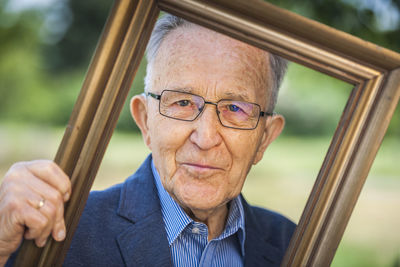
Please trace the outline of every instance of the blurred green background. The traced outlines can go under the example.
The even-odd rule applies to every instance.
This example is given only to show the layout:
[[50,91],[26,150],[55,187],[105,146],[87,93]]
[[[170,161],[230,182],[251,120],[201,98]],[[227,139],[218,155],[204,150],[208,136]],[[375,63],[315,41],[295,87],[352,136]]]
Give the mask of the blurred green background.
[[[41,158],[53,158],[76,99],[97,41],[112,3],[112,0],[1,0],[0,5],[0,179],[13,162]],[[253,168],[243,190],[246,198],[252,203],[279,211],[297,222],[303,209],[352,87],[338,80],[292,63],[280,94],[277,111],[285,116],[287,121],[284,133],[268,150],[262,162]],[[399,165],[400,149],[400,112],[398,107],[336,255],[332,266],[400,266],[400,211],[400,169]],[[400,0],[317,0],[311,1],[275,0],[270,2],[382,46],[400,52]],[[135,170],[149,152],[143,143],[126,104],[93,188],[100,189],[121,181]],[[143,61],[132,87],[130,95],[142,92],[145,63]]]

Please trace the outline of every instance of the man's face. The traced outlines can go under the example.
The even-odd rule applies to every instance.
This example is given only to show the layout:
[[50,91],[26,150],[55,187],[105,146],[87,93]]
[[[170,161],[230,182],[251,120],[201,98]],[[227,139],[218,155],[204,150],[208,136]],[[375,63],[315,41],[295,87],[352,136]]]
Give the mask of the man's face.
[[[260,160],[267,145],[279,134],[284,120],[280,118],[279,133],[270,134],[268,128],[276,118],[261,118],[258,127],[253,130],[242,130],[227,128],[221,125],[218,119],[215,106],[206,104],[202,115],[192,122],[176,120],[162,116],[158,111],[159,101],[149,97],[144,104],[147,116],[141,129],[145,140],[152,152],[154,162],[165,188],[170,194],[185,210],[193,212],[200,211],[211,212],[217,208],[222,207],[229,201],[240,193],[246,177],[252,165]],[[192,26],[178,29],[170,33],[162,43],[153,67],[152,81],[149,91],[159,95],[164,89],[185,91],[202,96],[207,101],[216,102],[221,99],[232,99],[258,103],[263,111],[267,110],[269,79],[269,70],[268,55],[263,51],[198,26]]]

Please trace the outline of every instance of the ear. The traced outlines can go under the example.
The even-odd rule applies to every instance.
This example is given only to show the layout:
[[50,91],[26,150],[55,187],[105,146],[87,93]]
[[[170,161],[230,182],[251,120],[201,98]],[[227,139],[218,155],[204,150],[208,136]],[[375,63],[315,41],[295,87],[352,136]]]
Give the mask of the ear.
[[263,135],[262,139],[255,156],[253,164],[257,164],[263,157],[264,153],[269,145],[271,143],[280,135],[283,129],[285,124],[285,120],[283,116],[277,114],[270,117],[269,117],[266,123],[265,123]]
[[147,123],[148,118],[147,101],[146,97],[142,94],[135,96],[131,98],[130,104],[130,108],[131,114],[134,120],[138,126],[142,134],[143,139],[146,145],[151,149],[150,144],[151,146],[151,141],[148,129],[148,121]]

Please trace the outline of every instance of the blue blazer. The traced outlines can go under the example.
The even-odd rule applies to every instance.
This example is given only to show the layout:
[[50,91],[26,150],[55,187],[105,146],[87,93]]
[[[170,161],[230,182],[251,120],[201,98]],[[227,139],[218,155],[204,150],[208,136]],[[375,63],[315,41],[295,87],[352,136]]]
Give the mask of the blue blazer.
[[[161,211],[158,195],[151,168],[151,154],[136,172],[123,183],[112,187],[104,191],[91,192],[84,211],[80,219],[79,225],[74,235],[72,243],[64,262],[64,266],[172,266],[170,251]],[[293,223],[279,214],[263,209],[250,206],[243,198],[246,234],[245,247],[245,266],[279,266],[295,227]]]

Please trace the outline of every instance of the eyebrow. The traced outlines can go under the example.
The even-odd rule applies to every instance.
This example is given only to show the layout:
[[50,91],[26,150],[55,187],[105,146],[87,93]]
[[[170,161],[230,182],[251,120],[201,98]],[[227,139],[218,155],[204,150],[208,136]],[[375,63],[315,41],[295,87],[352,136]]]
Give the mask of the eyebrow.
[[222,98],[226,98],[234,100],[239,100],[249,102],[255,102],[251,100],[247,94],[241,92],[237,93],[227,92],[225,94],[224,92],[224,97]]
[[173,87],[172,90],[173,90],[189,93],[198,94],[197,90],[191,87]]

